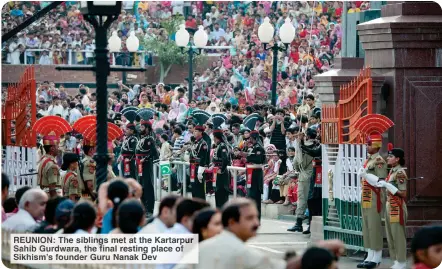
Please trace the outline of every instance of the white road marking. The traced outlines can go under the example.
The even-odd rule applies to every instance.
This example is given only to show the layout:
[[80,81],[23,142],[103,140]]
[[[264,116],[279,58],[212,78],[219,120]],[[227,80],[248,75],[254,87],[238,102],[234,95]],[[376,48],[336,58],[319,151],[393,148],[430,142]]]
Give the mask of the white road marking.
[[249,245],[304,245],[308,244],[308,242],[250,242]]
[[251,247],[259,249],[270,252],[280,254],[285,252],[280,251],[265,247],[250,245]]

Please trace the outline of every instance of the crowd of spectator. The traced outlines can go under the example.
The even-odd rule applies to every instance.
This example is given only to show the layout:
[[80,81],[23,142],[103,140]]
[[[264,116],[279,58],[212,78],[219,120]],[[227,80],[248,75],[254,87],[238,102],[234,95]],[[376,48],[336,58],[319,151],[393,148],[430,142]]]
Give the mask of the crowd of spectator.
[[[212,208],[204,200],[183,198],[179,196],[172,195],[164,197],[159,206],[158,215],[146,221],[144,207],[140,201],[141,187],[135,180],[115,179],[102,185],[99,191],[99,204],[95,205],[87,201],[80,201],[76,204],[67,198],[58,197],[49,199],[44,191],[35,188],[25,187],[18,189],[14,197],[8,197],[9,179],[2,173],[2,229],[18,232],[31,232],[39,234],[75,234],[79,235],[100,234],[188,234],[193,233],[199,235],[199,263],[195,265],[179,264],[159,264],[155,268],[209,268],[216,265],[220,268],[237,268],[238,266],[247,268],[328,269],[339,268],[339,257],[345,253],[345,245],[339,240],[322,241],[306,249],[302,255],[298,255],[294,252],[287,252],[284,260],[268,256],[264,253],[247,245],[246,242],[256,236],[259,228],[258,212],[254,203],[250,200],[242,198],[231,200],[220,210]],[[441,258],[440,253],[442,226],[434,226],[421,228],[415,235],[411,243],[411,253],[414,264],[413,268],[419,269],[434,268],[439,265]],[[181,262],[187,261],[185,255]]]

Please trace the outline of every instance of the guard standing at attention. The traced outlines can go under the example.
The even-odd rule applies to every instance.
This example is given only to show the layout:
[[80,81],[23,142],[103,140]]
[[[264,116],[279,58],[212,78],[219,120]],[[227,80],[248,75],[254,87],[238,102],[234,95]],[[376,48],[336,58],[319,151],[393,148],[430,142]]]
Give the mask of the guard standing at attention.
[[407,260],[406,251],[406,239],[405,226],[407,218],[406,196],[407,194],[407,175],[403,166],[405,162],[404,158],[405,154],[403,149],[399,148],[392,148],[392,144],[389,144],[389,150],[387,160],[388,165],[392,167],[385,181],[379,181],[377,186],[386,189],[387,195],[385,223],[386,232],[390,255],[390,257],[394,262],[393,269],[405,269]]
[[266,159],[265,150],[261,142],[258,131],[254,130],[250,132],[250,136],[249,140],[252,146],[246,158],[247,161],[246,166],[246,178],[248,193],[248,197],[255,201],[258,210],[259,216],[259,220],[261,220],[261,197],[263,190],[263,182],[264,174],[263,169]]
[[146,208],[146,212],[149,216],[153,214],[155,201],[154,187],[153,168],[154,170],[153,162],[159,158],[159,154],[156,147],[154,139],[152,135],[152,130],[151,123],[146,120],[141,120],[140,125],[140,139],[136,147],[136,159],[138,178],[139,183],[143,186],[142,202]]
[[83,146],[84,158],[82,159],[79,167],[81,184],[82,188],[82,198],[92,199],[91,194],[95,190],[96,178],[96,163],[93,157],[95,153],[95,141],[90,139],[84,138],[83,141]]
[[243,123],[245,127],[251,130],[250,135],[248,139],[249,145],[248,152],[242,152],[246,157],[246,172],[247,194],[248,197],[255,201],[258,210],[259,216],[260,221],[261,219],[261,196],[263,192],[263,181],[264,175],[263,168],[266,161],[266,153],[263,145],[258,131],[254,129],[259,118],[257,114],[251,114],[245,118]]
[[57,197],[57,192],[60,188],[62,183],[60,177],[60,173],[56,158],[58,156],[59,150],[60,136],[73,130],[67,121],[60,117],[56,116],[46,116],[36,121],[32,129],[32,130],[38,134],[43,135],[42,142],[45,153],[38,162],[37,179],[41,189],[49,193],[50,197]]
[[124,109],[123,108],[122,113],[126,118],[130,122],[126,126],[126,135],[122,143],[120,161],[122,161],[121,168],[122,173],[124,178],[132,178],[136,179],[136,172],[135,153],[137,144],[139,140],[136,134],[136,127],[134,123],[137,113],[136,115],[137,108],[133,107],[128,107]]
[[230,174],[227,168],[231,163],[231,156],[229,147],[225,139],[224,133],[220,126],[227,120],[226,116],[222,114],[215,114],[211,116],[214,127],[213,136],[216,147],[213,157],[212,162],[214,166],[213,175],[213,185],[215,188],[215,195],[216,207],[220,209],[228,201],[229,195]]
[[66,172],[63,178],[63,196],[75,202],[76,202],[80,199],[82,192],[81,185],[79,181],[80,180],[77,173],[78,165],[79,158],[77,154],[68,152],[63,155],[63,162],[61,166],[61,169]]
[[206,197],[205,192],[205,186],[204,173],[210,162],[210,148],[206,141],[203,137],[205,129],[203,125],[204,125],[211,116],[206,112],[201,110],[193,111],[191,115],[197,125],[195,126],[193,136],[196,139],[191,148],[190,157],[190,180],[192,188],[192,198],[199,198],[205,200]]
[[368,136],[366,140],[368,157],[358,174],[361,179],[362,193],[361,201],[362,205],[362,227],[364,246],[368,254],[366,259],[361,263],[357,265],[357,268],[366,268],[370,269],[378,266],[382,258],[383,238],[381,218],[383,206],[381,189],[377,186],[378,180],[384,180],[387,176],[387,164],[384,159],[380,156],[379,151],[382,146],[382,136],[378,133],[373,133]]

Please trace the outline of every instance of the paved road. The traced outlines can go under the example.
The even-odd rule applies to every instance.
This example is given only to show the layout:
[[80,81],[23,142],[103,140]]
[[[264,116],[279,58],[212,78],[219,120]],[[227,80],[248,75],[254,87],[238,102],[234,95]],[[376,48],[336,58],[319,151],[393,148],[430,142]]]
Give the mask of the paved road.
[[[262,251],[267,255],[277,258],[278,257],[283,258],[287,251],[296,251],[297,254],[302,254],[305,250],[310,239],[308,236],[298,233],[286,232],[287,228],[292,227],[294,223],[292,222],[280,220],[262,219],[261,227],[258,231],[258,236],[247,243],[252,247],[253,247]],[[355,269],[360,260],[356,258],[342,257],[339,262],[339,269]],[[384,259],[381,264],[377,269],[389,269],[392,264],[388,259]],[[308,227],[304,226],[305,230]]]

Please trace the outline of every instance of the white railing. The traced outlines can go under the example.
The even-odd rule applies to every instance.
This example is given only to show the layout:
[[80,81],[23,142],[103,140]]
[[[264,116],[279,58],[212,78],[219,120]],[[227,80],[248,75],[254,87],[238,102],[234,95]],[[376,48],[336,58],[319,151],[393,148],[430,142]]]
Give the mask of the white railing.
[[[140,65],[141,67],[145,67],[145,55],[151,53],[147,51],[137,51],[135,52],[124,52],[116,53],[114,52],[110,54],[112,55],[111,60],[112,60],[111,65],[116,65],[116,59],[120,57],[130,59],[133,57],[129,55],[133,53],[141,54],[140,57]],[[67,63],[69,65],[79,64],[81,65],[82,64],[86,65],[88,63],[77,63],[73,58],[77,52],[86,53],[90,53],[94,54],[94,50],[76,50],[68,49],[70,50],[66,50],[68,56]],[[24,64],[28,64],[27,57],[28,57],[26,52],[38,52],[49,51],[45,49],[26,49],[25,52],[24,60]],[[37,57],[34,57],[34,61],[36,61],[32,64],[39,64],[38,60],[37,62]],[[87,60],[86,56],[83,61],[87,61]],[[59,50],[54,50],[59,52],[61,51]]]
[[31,148],[12,146],[6,146],[5,158],[2,164],[2,170],[9,178],[10,182],[9,193],[14,194],[16,190],[24,186],[37,187],[37,148]]
[[[140,67],[145,67],[146,65],[145,59],[147,54],[154,56],[156,56],[149,51],[142,50],[134,52],[112,52],[111,65],[116,65],[116,59],[121,57],[127,59],[132,59],[131,53],[136,53],[140,55]],[[94,50],[75,50],[70,49],[66,50],[68,58],[67,61],[67,65],[82,64],[86,65],[88,63],[77,63],[74,59],[75,53],[79,52],[84,53],[90,53],[94,54]],[[221,56],[222,54],[218,52],[210,52],[210,50],[225,50],[230,49],[234,46],[206,46],[201,48],[204,51],[209,51],[207,54],[210,56]],[[26,49],[24,55],[24,64],[28,64],[27,52],[35,52],[52,51],[48,49]],[[38,57],[34,57],[34,64],[38,65],[40,63],[37,60]],[[88,61],[85,56],[83,62]],[[53,51],[62,52],[58,49]],[[54,60],[50,57],[51,62]],[[7,53],[7,50],[2,52]],[[53,63],[50,65],[54,65]]]

